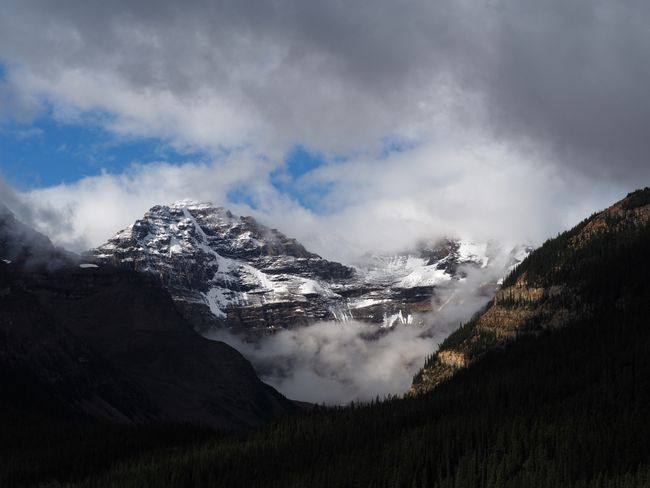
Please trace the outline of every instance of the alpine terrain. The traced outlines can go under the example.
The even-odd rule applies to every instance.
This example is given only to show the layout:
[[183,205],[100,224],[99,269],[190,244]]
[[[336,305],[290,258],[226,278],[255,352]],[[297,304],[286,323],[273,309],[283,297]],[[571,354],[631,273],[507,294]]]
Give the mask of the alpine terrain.
[[[650,410],[650,328],[647,323],[650,312],[650,188],[633,193],[535,250],[509,275],[494,301],[447,340],[415,379],[412,392],[404,398],[389,398],[361,405],[331,408],[317,407],[242,436],[224,436],[189,429],[174,434],[159,425],[155,431],[130,430],[130,455],[110,436],[91,435],[97,430],[85,429],[76,437],[57,438],[73,454],[62,457],[59,449],[23,448],[47,428],[16,431],[10,424],[2,448],[15,453],[3,465],[3,486],[56,483],[84,487],[195,486],[251,487],[328,487],[332,486],[439,487],[549,488],[553,487],[642,488],[650,484],[650,425],[646,419]],[[83,446],[105,453],[100,459],[93,458]]]
[[[438,286],[451,286],[463,277],[468,268],[486,270],[498,263],[505,268],[519,262],[530,249],[519,246],[508,250],[494,244],[480,244],[448,239],[428,245],[421,245],[413,251],[395,255],[364,255],[354,267],[329,261],[305,249],[299,242],[261,224],[251,217],[237,217],[226,209],[206,203],[182,201],[168,206],[154,206],[145,216],[98,248],[89,252],[86,257],[96,263],[147,272],[155,277],[171,294],[180,311],[199,331],[206,333],[213,327],[227,327],[254,335],[278,328],[292,328],[323,320],[344,321],[354,319],[374,323],[383,327],[421,322],[425,314],[432,313],[432,296]],[[487,276],[482,286],[487,301],[497,288],[497,279]]]

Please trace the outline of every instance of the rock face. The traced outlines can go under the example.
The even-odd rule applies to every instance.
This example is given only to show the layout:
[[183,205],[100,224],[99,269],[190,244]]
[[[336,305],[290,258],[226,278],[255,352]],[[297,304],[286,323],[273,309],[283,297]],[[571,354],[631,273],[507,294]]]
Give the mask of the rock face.
[[504,287],[496,293],[494,299],[483,312],[464,325],[445,340],[436,354],[427,360],[425,366],[415,377],[410,393],[415,395],[430,391],[457,371],[478,361],[486,352],[504,347],[510,342],[522,336],[538,335],[545,330],[561,328],[578,319],[591,317],[601,306],[622,307],[635,300],[634,290],[625,290],[628,296],[617,303],[608,303],[599,290],[591,290],[589,286],[594,268],[598,268],[601,262],[624,245],[629,245],[641,240],[650,227],[650,188],[632,193],[611,207],[590,217],[574,228],[549,241],[529,255],[504,282]]
[[[235,350],[226,344],[201,338],[178,312],[168,293],[150,276],[109,266],[100,266],[62,258],[55,270],[42,266],[33,266],[24,260],[11,261],[19,255],[2,252],[0,258],[0,373],[3,386],[0,409],[17,409],[70,417],[87,417],[131,422],[158,421],[205,423],[224,429],[238,429],[259,424],[296,409],[295,405],[258,379],[250,363]],[[59,253],[45,237],[31,230],[29,242],[37,242],[39,246],[28,246],[30,257],[42,262]],[[24,248],[23,233],[0,232],[0,240],[7,249]]]
[[308,251],[297,241],[259,223],[251,217],[237,217],[227,210],[210,204],[184,201],[167,206],[154,206],[145,216],[98,248],[89,252],[87,257],[100,264],[108,264],[153,274],[170,292],[182,314],[202,333],[214,327],[227,327],[252,333],[304,325],[320,320],[364,320],[386,327],[399,323],[417,322],[421,314],[431,311],[431,298],[435,287],[459,279],[462,275],[461,264],[480,268],[488,265],[491,246],[448,240],[429,246],[422,246],[414,252],[391,256],[366,255],[355,267],[328,261]]
[[332,288],[334,283],[354,277],[354,270],[341,264],[329,262],[308,251],[296,241],[287,237],[276,230],[261,225],[249,217],[236,217],[225,209],[191,202],[181,202],[168,206],[154,206],[143,218],[119,233],[107,243],[91,253],[95,261],[152,273],[168,289],[182,312],[200,331],[216,326],[240,327],[250,329],[301,325],[315,319],[333,318],[333,302],[338,296]]

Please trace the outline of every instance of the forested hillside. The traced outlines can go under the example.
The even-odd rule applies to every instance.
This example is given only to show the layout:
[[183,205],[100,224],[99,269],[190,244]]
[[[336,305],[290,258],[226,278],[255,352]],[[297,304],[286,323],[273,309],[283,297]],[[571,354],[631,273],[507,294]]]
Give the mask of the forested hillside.
[[487,309],[462,326],[441,344],[438,352],[428,359],[424,368],[415,376],[411,394],[418,394],[430,390],[463,368],[481,358],[486,352],[504,347],[507,343],[525,336],[537,336],[546,330],[563,328],[573,323],[599,319],[602,314],[623,313],[644,305],[647,300],[644,289],[647,276],[643,263],[646,258],[648,224],[650,220],[650,190],[646,188],[629,194],[626,198],[607,209],[593,215],[573,228],[548,241],[525,260],[504,280],[503,286]]

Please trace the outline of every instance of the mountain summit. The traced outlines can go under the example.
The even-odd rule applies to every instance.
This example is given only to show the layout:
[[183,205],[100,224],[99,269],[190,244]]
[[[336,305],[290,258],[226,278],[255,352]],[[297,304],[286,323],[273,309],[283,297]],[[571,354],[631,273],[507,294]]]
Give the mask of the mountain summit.
[[249,329],[264,328],[270,324],[280,326],[301,325],[312,319],[331,318],[330,303],[336,296],[330,286],[336,280],[347,280],[355,274],[353,269],[324,259],[306,250],[301,244],[278,231],[264,226],[251,217],[238,217],[222,207],[185,200],[166,206],[154,206],[143,217],[91,253],[95,260],[154,274],[170,292],[185,315],[200,329],[204,330],[216,325],[241,326]]

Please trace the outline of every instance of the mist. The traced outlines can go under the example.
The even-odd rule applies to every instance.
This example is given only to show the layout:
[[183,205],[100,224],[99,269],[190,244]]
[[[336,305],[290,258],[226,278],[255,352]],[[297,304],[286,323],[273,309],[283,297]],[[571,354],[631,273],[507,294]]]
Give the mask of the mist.
[[505,274],[510,261],[507,253],[494,253],[495,257],[484,269],[468,266],[461,267],[460,272],[465,278],[452,281],[436,289],[432,298],[433,312],[424,317],[423,325],[397,325],[388,329],[382,329],[378,325],[354,321],[339,322],[327,321],[290,330],[282,330],[252,343],[226,330],[221,330],[208,335],[210,339],[223,341],[235,348],[251,361],[261,378],[291,399],[317,403],[340,405],[355,401],[363,402],[389,395],[402,395],[408,391],[413,377],[423,365],[426,357],[434,353],[442,341],[452,332],[486,306],[493,296],[498,282]]
[[264,338],[258,344],[251,344],[223,330],[209,337],[223,341],[236,348],[251,361],[263,380],[275,387],[289,398],[317,403],[336,404],[346,404],[352,401],[366,401],[378,396],[403,393],[408,387],[413,376],[422,365],[425,357],[433,352],[436,343],[424,335],[425,330],[418,327],[398,326],[377,337],[378,326],[354,321],[342,322],[323,322],[291,330],[284,330]]

